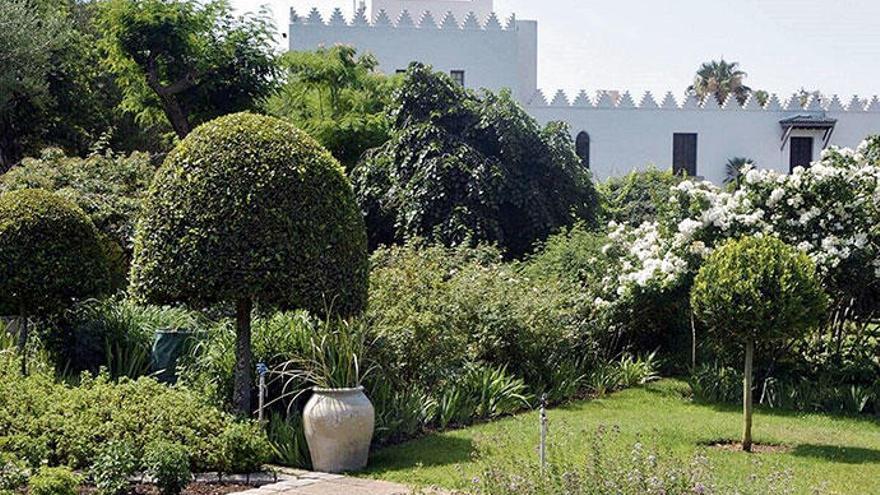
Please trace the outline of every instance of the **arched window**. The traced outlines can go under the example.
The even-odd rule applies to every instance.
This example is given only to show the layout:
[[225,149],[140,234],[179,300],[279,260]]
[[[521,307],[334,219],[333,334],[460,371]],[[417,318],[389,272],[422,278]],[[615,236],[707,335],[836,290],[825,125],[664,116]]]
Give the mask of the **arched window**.
[[576,152],[582,163],[585,168],[590,168],[590,137],[588,133],[583,131],[576,136]]

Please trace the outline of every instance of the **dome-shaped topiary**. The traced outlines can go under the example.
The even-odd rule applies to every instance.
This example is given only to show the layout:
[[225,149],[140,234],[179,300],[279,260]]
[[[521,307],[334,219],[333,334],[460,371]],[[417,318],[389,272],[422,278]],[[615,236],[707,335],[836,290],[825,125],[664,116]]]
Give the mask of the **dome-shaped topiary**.
[[198,305],[226,302],[236,304],[240,351],[237,364],[235,401],[240,413],[249,405],[250,375],[250,315],[252,303],[283,309],[301,308],[324,314],[327,310],[346,315],[361,311],[366,305],[368,266],[365,225],[350,185],[340,165],[311,137],[282,120],[242,112],[217,119],[199,127],[176,146],[158,171],[145,199],[143,214],[136,231],[130,290],[137,297],[155,303],[183,302]]
[[694,314],[725,343],[744,346],[745,352],[743,398],[744,424],[742,446],[745,451],[751,450],[752,398],[752,366],[755,343],[778,341],[802,336],[806,331],[818,325],[826,310],[827,298],[816,276],[814,263],[807,255],[773,237],[747,237],[727,242],[710,255],[695,278],[691,294],[691,302]]
[[45,190],[26,189],[0,194],[0,314],[22,316],[22,324],[19,336],[19,350],[22,355],[22,372],[26,371],[24,353],[28,337],[27,317],[37,315],[44,316],[58,313],[75,301],[99,295],[109,288],[109,269],[105,257],[105,251],[96,228],[86,214],[73,203]]
[[29,189],[0,194],[0,314],[34,315],[45,312],[53,313],[64,308],[75,300],[92,297],[107,289],[109,273],[102,244],[96,227],[81,209],[71,202],[47,191],[36,189]]

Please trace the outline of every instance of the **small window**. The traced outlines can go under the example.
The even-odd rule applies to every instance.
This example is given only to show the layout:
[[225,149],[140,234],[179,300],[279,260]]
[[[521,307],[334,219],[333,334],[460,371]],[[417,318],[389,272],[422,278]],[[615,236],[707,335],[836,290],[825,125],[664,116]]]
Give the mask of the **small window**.
[[792,137],[790,140],[790,172],[794,170],[794,168],[799,166],[804,167],[809,167],[813,160],[813,150],[814,142],[812,137]]
[[577,156],[579,157],[583,166],[588,169],[590,168],[590,137],[588,133],[583,131],[577,135],[575,144]]
[[689,176],[697,176],[697,134],[693,133],[675,133],[673,137],[673,173],[678,174],[684,173]]
[[455,82],[462,86],[466,85],[465,84],[465,71],[461,70],[450,70],[450,75]]
[[397,69],[396,72],[396,74],[404,74],[408,71],[405,69]]

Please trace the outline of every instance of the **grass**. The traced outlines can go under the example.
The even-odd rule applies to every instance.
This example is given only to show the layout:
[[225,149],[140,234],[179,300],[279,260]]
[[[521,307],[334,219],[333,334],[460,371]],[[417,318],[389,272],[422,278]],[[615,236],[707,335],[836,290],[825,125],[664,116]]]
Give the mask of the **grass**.
[[[820,488],[822,493],[857,494],[880,493],[880,419],[756,409],[753,431],[755,442],[785,446],[784,452],[753,454],[705,447],[719,441],[738,439],[741,426],[741,411],[738,407],[698,404],[690,400],[688,384],[675,380],[664,380],[643,387],[624,391],[601,399],[579,402],[549,411],[550,461],[567,455],[572,460],[583,458],[600,427],[618,430],[617,448],[630,448],[637,441],[654,446],[663,454],[689,462],[698,451],[707,456],[720,483],[742,483],[753,471],[769,476],[784,470],[790,472],[792,493],[813,493],[813,489]],[[402,444],[385,448],[372,455],[369,470],[363,475],[420,486],[438,486],[448,488],[464,488],[473,477],[480,474],[482,465],[509,465],[511,460],[528,460],[537,458],[538,432],[538,413],[530,412],[513,417],[460,430],[434,434]]]

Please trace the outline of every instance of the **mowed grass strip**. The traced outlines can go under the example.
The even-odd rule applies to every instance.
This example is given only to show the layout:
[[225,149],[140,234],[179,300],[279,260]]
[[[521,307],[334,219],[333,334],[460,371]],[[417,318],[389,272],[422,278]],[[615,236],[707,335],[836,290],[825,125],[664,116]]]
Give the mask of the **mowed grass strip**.
[[[706,446],[722,441],[738,439],[741,431],[741,410],[735,406],[698,404],[689,399],[689,387],[682,381],[668,379],[639,388],[628,390],[599,399],[578,402],[548,411],[550,454],[551,461],[565,457],[576,462],[585,458],[596,440],[599,429],[611,432],[605,436],[612,449],[631,449],[637,441],[659,453],[690,463],[699,452],[707,457],[719,484],[743,484],[753,472],[765,477],[786,471],[790,472],[794,493],[812,493],[813,488],[821,488],[821,493],[858,494],[880,494],[880,419],[820,414],[809,414],[758,408],[755,415],[754,438],[758,444],[781,446],[770,453],[751,454]],[[537,448],[539,440],[538,412],[534,411],[509,418],[464,429],[431,435],[380,450],[372,455],[366,476],[415,485],[465,489],[485,465],[506,466],[513,460],[537,462]]]

